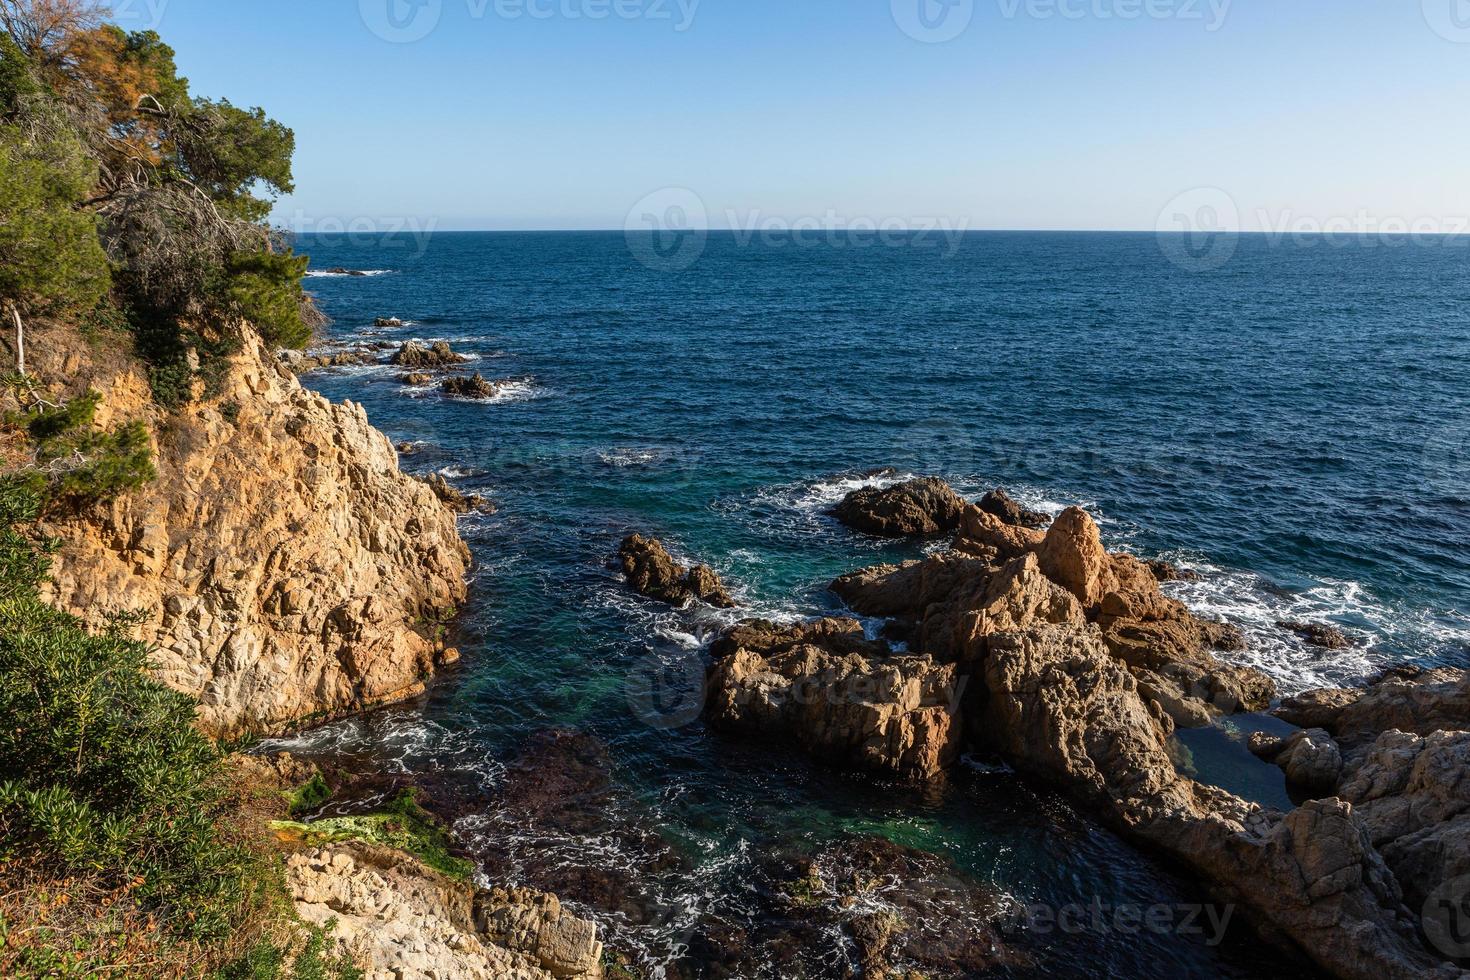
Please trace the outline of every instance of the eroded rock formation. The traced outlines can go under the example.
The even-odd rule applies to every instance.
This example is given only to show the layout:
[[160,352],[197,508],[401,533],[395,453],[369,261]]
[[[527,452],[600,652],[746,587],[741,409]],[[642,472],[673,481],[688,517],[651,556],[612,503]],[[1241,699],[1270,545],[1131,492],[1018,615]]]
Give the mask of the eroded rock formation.
[[289,370],[248,331],[245,344],[223,370],[218,394],[166,415],[154,406],[142,367],[129,359],[96,361],[85,343],[36,344],[36,374],[58,382],[57,398],[94,388],[103,395],[97,422],[145,417],[156,435],[157,480],[111,503],[54,523],[47,529],[64,543],[53,570],[58,603],[94,621],[115,610],[139,611],[142,637],[157,645],[156,674],[165,682],[200,699],[202,725],[219,735],[271,731],[420,693],[444,647],[437,631],[463,601],[469,553],[456,532],[454,516],[425,484],[400,473],[394,449],[355,403],[336,405],[301,387]]
[[371,980],[395,980],[402,977],[450,977],[468,980],[596,980],[603,976],[596,925],[564,911],[555,896],[525,890],[498,888],[482,891],[442,876],[401,852],[359,843],[342,843],[288,856],[285,878],[298,914],[306,922],[320,927],[335,922],[327,942],[365,967]]
[[799,742],[808,751],[847,765],[921,778],[936,775],[956,759],[962,741],[958,708],[963,689],[956,666],[937,663],[931,657],[895,654],[886,642],[865,640],[861,623],[854,620],[828,620],[786,629],[765,629],[769,624],[749,624],[723,641],[711,671],[707,718],[715,727],[784,736]]

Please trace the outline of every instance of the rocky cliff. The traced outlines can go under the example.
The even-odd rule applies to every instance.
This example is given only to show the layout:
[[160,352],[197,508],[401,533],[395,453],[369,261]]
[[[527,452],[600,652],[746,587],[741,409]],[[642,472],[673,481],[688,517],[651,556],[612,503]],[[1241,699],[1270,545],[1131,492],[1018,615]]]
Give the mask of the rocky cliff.
[[139,611],[143,638],[157,644],[156,673],[165,683],[199,698],[203,727],[217,735],[268,732],[413,696],[446,656],[441,627],[464,599],[469,552],[457,533],[453,514],[425,484],[402,473],[393,447],[351,401],[337,406],[303,387],[247,327],[240,351],[219,364],[209,392],[169,413],[154,405],[144,367],[126,354],[86,340],[66,326],[39,329],[31,339],[33,371],[56,400],[94,390],[102,395],[96,424],[144,418],[154,435],[157,480],[113,502],[54,519],[46,530],[63,542],[53,570],[57,603],[95,621],[110,611]]

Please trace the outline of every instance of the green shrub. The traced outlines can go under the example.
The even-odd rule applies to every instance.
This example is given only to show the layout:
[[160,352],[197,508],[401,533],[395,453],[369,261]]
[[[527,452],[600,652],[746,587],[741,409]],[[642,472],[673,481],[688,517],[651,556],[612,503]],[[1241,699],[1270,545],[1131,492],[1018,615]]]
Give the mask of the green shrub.
[[149,433],[142,421],[134,421],[104,432],[91,428],[101,397],[95,390],[60,406],[43,405],[38,411],[7,416],[6,423],[23,427],[36,447],[36,462],[44,470],[47,499],[66,505],[81,505],[105,501],[149,483],[156,476]]
[[124,635],[129,621],[119,618],[103,631],[90,631],[77,619],[40,601],[38,587],[47,572],[47,558],[23,533],[42,507],[33,482],[9,479],[0,482],[0,716],[7,720],[0,728],[0,835],[10,858],[29,855],[59,876],[86,875],[107,884],[129,887],[137,900],[156,912],[174,934],[192,940],[211,940],[228,936],[237,925],[235,915],[253,893],[256,861],[245,849],[222,839],[215,823],[226,804],[219,750],[194,726],[195,702],[153,680],[147,673],[148,647]]
[[264,252],[260,253],[241,253],[231,257],[226,267],[222,293],[230,307],[252,323],[265,341],[273,347],[297,349],[305,347],[311,341],[311,330],[302,316],[304,297],[302,281],[309,259],[304,256]]

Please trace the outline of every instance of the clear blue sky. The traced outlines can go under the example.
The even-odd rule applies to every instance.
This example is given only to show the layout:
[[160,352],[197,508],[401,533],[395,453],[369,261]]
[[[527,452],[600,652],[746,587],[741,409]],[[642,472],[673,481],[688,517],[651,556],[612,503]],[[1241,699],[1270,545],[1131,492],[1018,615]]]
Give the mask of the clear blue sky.
[[[1470,214],[1470,27],[1449,19],[1460,0],[964,0],[950,12],[969,26],[947,43],[925,43],[906,34],[892,8],[921,0],[701,0],[681,32],[689,0],[113,0],[125,27],[157,26],[198,93],[263,107],[297,131],[297,192],[276,210],[283,223],[405,218],[449,229],[623,228],[630,206],[668,185],[689,188],[707,205],[711,227],[725,226],[728,216],[942,219],[976,228],[1153,229],[1170,199],[1195,187],[1223,188],[1250,230],[1263,210],[1277,221],[1356,216],[1449,222]],[[436,19],[434,29],[410,44],[379,38],[391,3],[410,32]],[[939,32],[952,27],[939,0],[924,0]]]

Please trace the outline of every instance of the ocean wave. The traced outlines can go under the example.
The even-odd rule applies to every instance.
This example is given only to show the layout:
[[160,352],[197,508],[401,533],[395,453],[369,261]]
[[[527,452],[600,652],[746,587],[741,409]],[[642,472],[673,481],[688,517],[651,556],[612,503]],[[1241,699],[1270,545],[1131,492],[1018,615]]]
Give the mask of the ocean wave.
[[[1324,580],[1302,591],[1282,590],[1262,576],[1249,572],[1222,568],[1190,556],[1173,554],[1165,557],[1200,577],[1197,581],[1167,582],[1162,588],[1202,617],[1232,623],[1245,631],[1249,645],[1244,651],[1219,653],[1220,658],[1259,669],[1276,679],[1283,696],[1321,687],[1350,687],[1360,684],[1384,668],[1411,660],[1432,665],[1451,664],[1463,666],[1470,651],[1470,621],[1453,613],[1436,614],[1431,610],[1401,608],[1376,596],[1360,582]],[[1327,650],[1310,644],[1279,623],[1306,621],[1337,625],[1355,643],[1345,650]]]
[[495,405],[538,400],[550,396],[551,392],[537,384],[533,378],[490,381],[499,388],[493,397],[482,399],[443,394],[441,378],[423,385],[404,385],[399,393],[405,397],[417,399],[436,396],[448,401],[472,405]]
[[392,274],[395,270],[350,270],[340,271],[334,270],[310,270],[305,273],[305,278],[352,278],[375,277]]
[[349,718],[293,736],[263,740],[251,752],[264,756],[286,751],[305,760],[357,760],[370,764],[373,770],[395,775],[418,776],[433,773],[469,774],[481,788],[488,791],[501,783],[506,768],[500,761],[488,755],[472,730],[453,729],[424,718],[419,712],[400,708]]
[[601,463],[616,469],[653,467],[669,461],[675,457],[675,451],[667,448],[647,447],[616,447],[610,449],[594,451],[595,458]]

